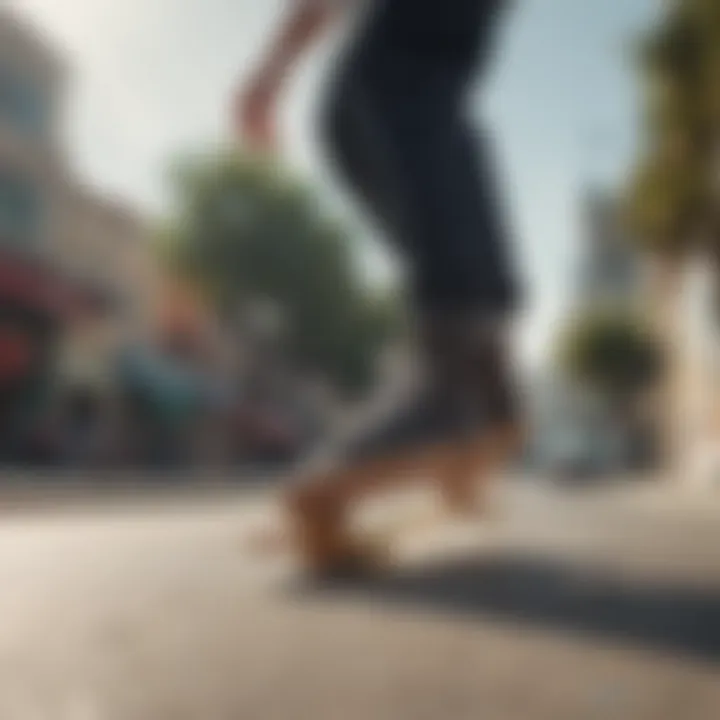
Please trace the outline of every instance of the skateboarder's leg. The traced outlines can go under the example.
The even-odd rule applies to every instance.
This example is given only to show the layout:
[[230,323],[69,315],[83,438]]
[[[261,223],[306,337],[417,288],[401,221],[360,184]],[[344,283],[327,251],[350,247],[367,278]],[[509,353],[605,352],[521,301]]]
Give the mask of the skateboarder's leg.
[[[347,521],[351,504],[366,495],[396,487],[408,479],[439,473],[456,487],[445,495],[453,505],[467,506],[472,465],[493,469],[509,450],[503,439],[511,433],[516,418],[505,408],[494,407],[492,383],[503,382],[504,396],[509,397],[506,377],[494,377],[488,358],[502,341],[503,326],[516,294],[506,256],[506,244],[484,148],[477,154],[474,139],[462,113],[467,68],[454,56],[445,62],[432,53],[409,52],[404,39],[392,46],[393,29],[368,40],[368,46],[357,53],[336,86],[339,90],[331,114],[332,153],[342,172],[408,262],[426,362],[426,386],[416,399],[420,402],[356,439],[331,470],[311,475],[306,483],[291,493],[289,505],[301,532],[306,554],[317,564],[332,562],[348,550]],[[478,7],[469,0],[453,0],[458,8]],[[410,9],[419,5],[404,1],[387,4]]]
[[369,431],[353,436],[344,453],[325,469],[313,469],[305,481],[290,493],[289,506],[305,557],[314,568],[332,567],[353,554],[354,548],[347,526],[351,513],[361,499],[421,481],[436,480],[446,507],[454,512],[466,514],[484,507],[477,504],[479,488],[484,489],[516,449],[520,438],[512,387],[495,352],[495,342],[483,342],[483,333],[467,323],[451,318],[440,323],[435,338],[426,345],[427,356],[431,359],[439,341],[446,350],[434,359],[436,372],[433,385],[438,400],[404,407],[405,412],[391,415],[386,423],[372,424]]

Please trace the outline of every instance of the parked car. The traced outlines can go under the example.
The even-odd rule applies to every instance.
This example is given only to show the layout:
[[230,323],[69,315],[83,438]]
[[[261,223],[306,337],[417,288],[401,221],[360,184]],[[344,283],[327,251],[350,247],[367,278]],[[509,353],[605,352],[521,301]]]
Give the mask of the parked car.
[[612,469],[616,458],[610,443],[600,434],[591,432],[581,427],[559,427],[542,441],[541,458],[542,470],[562,482],[580,482],[592,479]]

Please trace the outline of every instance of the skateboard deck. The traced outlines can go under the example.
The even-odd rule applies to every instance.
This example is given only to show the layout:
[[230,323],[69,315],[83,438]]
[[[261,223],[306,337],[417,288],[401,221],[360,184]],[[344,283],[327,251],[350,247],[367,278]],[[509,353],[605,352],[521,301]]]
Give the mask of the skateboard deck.
[[[402,549],[405,543],[429,540],[436,534],[452,526],[453,520],[440,506],[423,506],[404,508],[393,508],[379,520],[368,522],[358,522],[350,531],[351,545],[355,554],[355,564],[362,568],[363,573],[383,573],[399,563]],[[298,552],[298,545],[289,527],[279,524],[274,527],[263,529],[250,535],[248,546],[252,555],[263,558],[295,558]]]

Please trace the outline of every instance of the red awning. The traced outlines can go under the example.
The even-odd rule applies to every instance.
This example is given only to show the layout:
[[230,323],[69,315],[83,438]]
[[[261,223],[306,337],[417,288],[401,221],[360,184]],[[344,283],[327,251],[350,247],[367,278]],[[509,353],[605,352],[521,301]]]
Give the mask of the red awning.
[[18,329],[0,325],[0,385],[8,381],[12,381],[23,376],[32,363],[34,352],[30,338]]
[[93,309],[98,306],[97,293],[66,277],[40,260],[5,249],[0,249],[0,303],[11,303],[44,314],[61,319],[71,317],[79,312]]

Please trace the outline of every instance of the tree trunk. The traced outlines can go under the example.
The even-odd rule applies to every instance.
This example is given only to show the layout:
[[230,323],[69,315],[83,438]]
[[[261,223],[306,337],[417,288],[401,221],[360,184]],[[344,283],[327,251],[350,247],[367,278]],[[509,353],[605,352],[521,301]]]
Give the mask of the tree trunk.
[[716,404],[715,360],[714,356],[717,328],[714,316],[714,286],[716,282],[716,270],[710,258],[706,253],[693,258],[691,281],[688,291],[689,302],[683,317],[683,326],[686,330],[684,346],[688,356],[688,381],[690,393],[686,427],[688,436],[688,464],[686,479],[696,485],[705,487],[712,479],[715,450],[715,432],[713,415]]
[[662,380],[657,390],[656,403],[661,437],[662,459],[665,470],[672,480],[680,475],[686,442],[682,408],[684,404],[685,356],[680,334],[683,264],[678,260],[654,257],[647,261],[647,287],[644,295],[647,301],[647,315],[654,327],[663,346],[665,367]]
[[712,332],[709,325],[710,301],[706,284],[710,270],[706,257],[696,256],[683,261],[653,259],[650,271],[648,292],[649,314],[664,345],[666,356],[666,370],[658,398],[661,421],[666,470],[670,479],[685,483],[694,482],[702,462],[700,456],[704,451],[704,441],[708,439],[711,428],[715,390],[712,375]]

